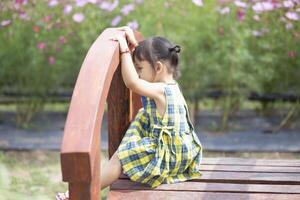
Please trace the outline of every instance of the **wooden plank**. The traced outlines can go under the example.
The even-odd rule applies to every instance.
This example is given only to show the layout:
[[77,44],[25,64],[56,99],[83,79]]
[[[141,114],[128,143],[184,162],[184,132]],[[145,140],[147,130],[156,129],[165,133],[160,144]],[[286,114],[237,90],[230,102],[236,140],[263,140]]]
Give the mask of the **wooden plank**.
[[[114,74],[110,87],[107,101],[108,107],[108,144],[109,142],[108,148],[109,158],[113,157],[112,156],[118,148],[126,131],[128,128],[132,120],[135,116],[138,110],[141,106],[141,100],[139,95],[134,93],[127,88],[123,80],[121,70],[121,65],[119,65]],[[135,31],[135,36],[139,42],[143,39],[139,32]],[[117,53],[119,54],[119,49]]]
[[93,43],[88,52],[80,69],[73,92],[64,129],[60,155],[61,157],[61,168],[63,181],[68,182],[69,186],[70,196],[72,200],[95,200],[99,198],[100,178],[100,146],[101,124],[109,88],[113,75],[119,63],[119,45],[109,39],[112,35],[125,34],[109,28],[104,30],[98,38]]
[[137,191],[133,190],[114,190],[109,192],[108,197],[109,200],[154,200],[162,199],[183,200],[181,199],[188,200],[245,200],[300,200],[300,194],[281,194],[259,193],[241,193],[219,192],[197,192],[175,191],[149,191],[141,190]]
[[124,135],[130,124],[130,92],[123,81],[121,71],[121,66],[119,66],[114,74],[110,87],[107,101],[108,109],[107,116],[108,114],[108,141],[109,145],[108,150],[109,158],[111,158],[114,153],[117,149]]
[[203,157],[202,162],[202,164],[207,164],[205,165],[211,164],[215,165],[219,164],[226,165],[243,165],[268,166],[277,166],[296,167],[300,167],[300,160],[296,159],[264,159],[246,158],[242,158],[228,157],[220,158],[222,157],[215,158]]
[[110,82],[119,62],[119,52],[118,45],[108,39],[112,35],[119,34],[113,29],[105,29],[90,48],[81,67],[74,89],[65,125],[61,149],[61,163],[63,178],[64,181],[73,182],[90,182],[92,178],[95,156],[99,148],[97,144],[99,144],[99,133],[101,133],[101,123],[103,116],[106,98],[108,93]]
[[[197,179],[192,180],[190,181],[199,182],[213,182],[234,183],[247,183],[268,184],[289,184],[293,185],[300,184],[300,174],[284,173],[267,173],[263,172],[259,173],[255,172],[229,172],[209,171],[204,171],[201,177]],[[129,179],[127,176],[122,173],[120,176],[121,179]]]
[[144,184],[139,183],[131,181],[132,180],[119,179],[111,185],[110,190],[132,190],[130,189],[139,190],[143,190],[166,191],[177,191],[212,192],[236,192],[259,193],[277,193],[296,194],[300,194],[300,185],[281,185],[259,184],[244,184],[222,183],[213,183],[197,182],[187,181],[178,183],[168,184],[163,184],[153,189]]
[[300,173],[300,167],[295,167],[277,166],[261,166],[249,165],[251,166],[240,165],[234,166],[236,165],[225,165],[221,164],[211,165],[204,164],[200,166],[200,169],[204,171],[233,171],[240,172],[260,172],[279,173]]

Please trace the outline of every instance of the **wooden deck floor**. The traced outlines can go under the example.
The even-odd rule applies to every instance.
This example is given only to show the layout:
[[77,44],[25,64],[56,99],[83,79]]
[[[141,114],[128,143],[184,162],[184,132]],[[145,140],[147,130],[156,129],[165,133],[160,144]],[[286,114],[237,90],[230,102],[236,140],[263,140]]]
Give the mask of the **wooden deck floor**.
[[235,158],[226,157],[222,158],[203,158],[202,167],[203,174],[201,178],[184,182],[172,184],[164,184],[152,189],[142,184],[130,181],[127,176],[123,175],[110,187],[110,191],[108,195],[108,199],[132,200],[165,199],[169,200],[174,199],[187,200],[191,199],[224,200],[242,200],[246,199],[285,200],[300,200],[300,160],[273,160],[246,158]]

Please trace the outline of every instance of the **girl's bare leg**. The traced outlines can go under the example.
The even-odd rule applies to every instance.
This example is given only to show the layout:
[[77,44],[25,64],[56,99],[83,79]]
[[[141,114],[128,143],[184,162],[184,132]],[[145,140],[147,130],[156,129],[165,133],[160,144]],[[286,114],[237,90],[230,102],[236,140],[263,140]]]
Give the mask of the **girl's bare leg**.
[[101,168],[101,189],[103,189],[110,185],[120,177],[122,170],[121,163],[117,155],[117,152],[115,152],[111,158],[107,163],[105,163],[103,168]]

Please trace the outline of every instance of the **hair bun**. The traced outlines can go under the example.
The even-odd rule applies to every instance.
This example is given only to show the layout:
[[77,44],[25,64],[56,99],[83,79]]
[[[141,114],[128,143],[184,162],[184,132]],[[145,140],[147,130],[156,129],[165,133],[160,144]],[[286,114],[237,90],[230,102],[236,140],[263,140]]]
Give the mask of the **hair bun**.
[[175,45],[175,46],[169,48],[169,50],[170,52],[175,51],[177,53],[179,53],[181,51],[181,47],[179,45]]

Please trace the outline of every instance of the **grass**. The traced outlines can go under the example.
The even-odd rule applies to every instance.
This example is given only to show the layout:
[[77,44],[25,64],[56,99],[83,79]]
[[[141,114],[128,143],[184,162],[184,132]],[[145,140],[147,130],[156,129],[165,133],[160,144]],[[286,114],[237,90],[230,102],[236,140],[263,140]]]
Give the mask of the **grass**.
[[[67,183],[62,182],[60,167],[59,151],[45,151],[37,150],[35,151],[0,151],[0,188],[1,200],[52,200],[54,199],[57,192],[63,192],[67,190]],[[209,157],[232,157],[255,158],[289,159],[300,159],[299,153],[281,153],[273,152],[275,153],[253,152],[239,152],[235,153],[227,152],[222,152],[204,151],[202,156]],[[102,151],[102,165],[108,160],[107,151]],[[105,199],[109,189],[109,187],[101,192],[101,199]]]
[[[0,151],[0,192],[1,200],[49,200],[54,200],[57,192],[65,192],[68,188],[68,184],[62,181],[60,166],[59,152],[55,151],[38,151]],[[109,189],[108,187],[101,192],[102,199],[104,200]],[[106,153],[102,151],[102,158],[105,162],[107,159]]]

